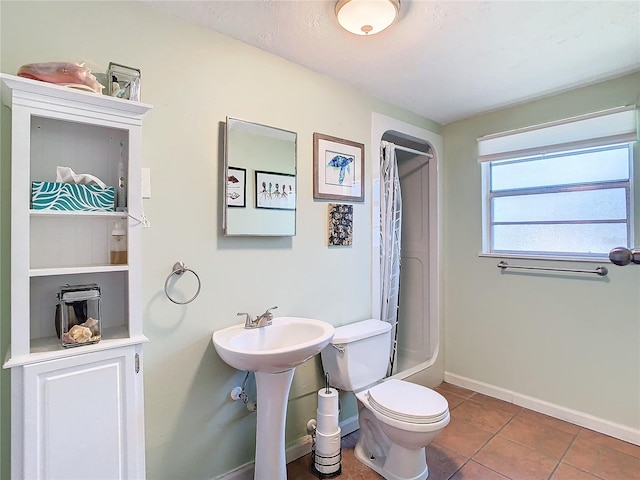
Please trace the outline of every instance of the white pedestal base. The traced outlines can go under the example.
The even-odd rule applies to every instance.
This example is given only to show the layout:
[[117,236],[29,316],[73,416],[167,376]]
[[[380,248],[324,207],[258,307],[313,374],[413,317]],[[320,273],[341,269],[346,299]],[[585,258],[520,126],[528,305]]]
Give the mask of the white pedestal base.
[[254,480],[286,480],[285,433],[286,412],[289,393],[295,369],[278,373],[255,372],[258,400],[256,442],[255,469]]

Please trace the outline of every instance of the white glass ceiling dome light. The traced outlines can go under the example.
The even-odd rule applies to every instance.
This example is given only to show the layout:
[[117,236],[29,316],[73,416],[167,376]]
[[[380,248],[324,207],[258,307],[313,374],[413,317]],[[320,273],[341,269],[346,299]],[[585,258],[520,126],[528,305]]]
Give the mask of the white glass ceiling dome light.
[[400,0],[339,0],[336,5],[335,9],[337,18],[340,25],[348,31],[358,35],[373,35],[385,29],[395,21],[399,12],[400,4]]

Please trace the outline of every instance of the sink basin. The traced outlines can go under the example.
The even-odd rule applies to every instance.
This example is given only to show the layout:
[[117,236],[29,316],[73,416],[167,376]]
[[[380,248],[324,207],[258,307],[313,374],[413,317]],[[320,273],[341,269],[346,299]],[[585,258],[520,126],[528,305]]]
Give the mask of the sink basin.
[[221,358],[229,365],[241,371],[276,373],[292,369],[319,353],[332,340],[335,330],[332,325],[323,321],[299,317],[275,317],[270,325],[258,328],[248,329],[244,328],[244,323],[236,325],[214,332],[212,338],[215,348]]

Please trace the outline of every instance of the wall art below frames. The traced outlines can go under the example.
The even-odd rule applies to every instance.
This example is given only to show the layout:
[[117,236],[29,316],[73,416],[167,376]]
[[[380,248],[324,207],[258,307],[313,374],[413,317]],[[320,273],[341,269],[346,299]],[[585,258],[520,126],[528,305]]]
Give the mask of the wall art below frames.
[[340,200],[358,202],[364,201],[364,144],[317,133],[313,133],[314,147],[314,198],[319,199]]
[[227,205],[230,207],[246,207],[246,169],[229,166],[227,170],[227,180],[226,191]]
[[329,214],[328,231],[328,246],[351,246],[353,243],[353,205],[339,204],[329,204],[328,209]]
[[260,171],[255,170],[255,190],[256,208],[294,210],[296,209],[296,179],[295,175],[274,172]]

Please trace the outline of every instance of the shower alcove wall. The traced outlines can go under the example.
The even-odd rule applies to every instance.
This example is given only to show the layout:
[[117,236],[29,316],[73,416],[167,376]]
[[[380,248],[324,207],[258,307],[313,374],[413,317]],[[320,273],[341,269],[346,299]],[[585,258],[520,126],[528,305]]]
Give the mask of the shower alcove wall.
[[[393,377],[407,379],[426,386],[435,386],[442,381],[444,373],[442,323],[440,312],[440,217],[439,168],[442,152],[442,139],[440,135],[404,122],[375,113],[372,116],[372,146],[375,152],[372,156],[372,222],[373,226],[372,251],[372,310],[374,316],[379,314],[381,301],[380,272],[380,192],[381,188],[379,146],[383,140],[394,143],[401,148],[396,149],[403,201],[403,220],[402,235],[400,299],[397,352],[393,373]],[[432,154],[432,158],[403,150],[402,147]]]

